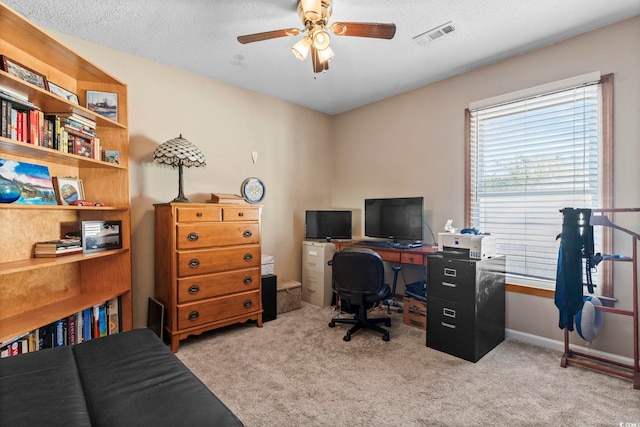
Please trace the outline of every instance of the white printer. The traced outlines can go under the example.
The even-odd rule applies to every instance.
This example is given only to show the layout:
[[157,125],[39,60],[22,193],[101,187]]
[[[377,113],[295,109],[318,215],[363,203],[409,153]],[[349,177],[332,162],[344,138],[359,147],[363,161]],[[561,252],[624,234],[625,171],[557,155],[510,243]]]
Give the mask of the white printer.
[[467,253],[469,258],[474,259],[486,259],[496,256],[496,238],[490,235],[477,234],[467,234],[446,232],[438,233],[438,250],[443,251],[452,250]]

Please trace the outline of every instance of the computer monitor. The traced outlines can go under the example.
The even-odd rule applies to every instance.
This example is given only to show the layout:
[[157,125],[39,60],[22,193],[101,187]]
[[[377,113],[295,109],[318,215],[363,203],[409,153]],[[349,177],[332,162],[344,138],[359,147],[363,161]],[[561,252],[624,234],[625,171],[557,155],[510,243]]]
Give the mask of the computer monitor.
[[335,239],[351,239],[352,235],[352,212],[348,210],[307,210],[305,216],[305,239],[324,239],[328,241]]
[[365,236],[371,237],[392,239],[394,241],[423,241],[423,235],[424,197],[407,197],[404,198],[365,199]]

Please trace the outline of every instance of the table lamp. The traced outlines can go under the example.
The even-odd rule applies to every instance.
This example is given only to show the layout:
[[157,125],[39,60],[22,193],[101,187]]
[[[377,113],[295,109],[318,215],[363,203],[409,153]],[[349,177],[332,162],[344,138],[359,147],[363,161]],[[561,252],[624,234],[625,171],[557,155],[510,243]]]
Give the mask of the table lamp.
[[183,166],[190,167],[195,167],[206,166],[206,162],[203,154],[196,146],[189,141],[183,138],[181,134],[178,138],[171,139],[163,143],[154,150],[154,162],[171,167],[178,167],[179,171],[179,194],[172,202],[190,202],[184,195],[183,188]]

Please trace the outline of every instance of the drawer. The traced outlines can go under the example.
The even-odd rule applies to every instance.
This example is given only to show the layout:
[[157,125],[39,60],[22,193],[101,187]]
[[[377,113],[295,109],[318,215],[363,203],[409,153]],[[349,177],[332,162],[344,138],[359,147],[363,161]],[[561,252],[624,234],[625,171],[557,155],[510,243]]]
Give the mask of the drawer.
[[234,317],[248,314],[259,311],[261,307],[260,291],[253,292],[242,293],[223,297],[210,299],[178,306],[178,329],[184,329]]
[[184,303],[203,299],[259,289],[261,278],[260,270],[256,268],[222,273],[178,279],[178,303]]
[[309,247],[305,247],[303,255],[303,270],[306,269],[310,271],[322,272],[329,267],[328,262],[332,259],[325,260],[324,253],[322,249],[318,251],[317,248]]
[[222,221],[226,222],[249,221],[258,221],[260,216],[260,208],[254,207],[242,206],[237,207],[224,207],[222,213]]
[[308,271],[303,277],[302,285],[303,289],[306,289],[318,294],[322,294],[324,287],[324,275],[312,271]]
[[178,277],[183,277],[216,273],[239,269],[245,269],[255,267],[260,267],[261,261],[261,250],[259,245],[242,246],[223,248],[214,248],[206,250],[184,251],[178,253]]
[[177,222],[209,222],[213,221],[218,222],[222,221],[222,208],[214,205],[203,207],[180,207],[176,208]]
[[178,224],[177,229],[177,249],[192,249],[216,246],[224,246],[260,243],[260,225],[257,223],[213,223],[202,223]]
[[427,296],[458,303],[469,306],[474,306],[476,299],[476,274],[475,263],[470,261],[460,260],[445,259],[434,257],[430,257],[428,263],[428,271],[429,277],[427,291]]
[[422,254],[411,252],[401,252],[400,255],[400,263],[405,264],[425,265],[424,264],[424,255]]
[[427,326],[426,343],[427,347],[433,348],[464,359],[474,361],[475,353],[475,337],[474,314],[473,308],[429,297],[428,296],[427,309]]

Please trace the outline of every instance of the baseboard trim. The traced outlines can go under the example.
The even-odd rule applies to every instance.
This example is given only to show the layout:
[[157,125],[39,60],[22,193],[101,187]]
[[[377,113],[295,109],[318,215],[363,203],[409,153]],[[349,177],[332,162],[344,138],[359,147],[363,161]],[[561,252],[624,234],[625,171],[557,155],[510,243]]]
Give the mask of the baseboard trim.
[[[509,329],[505,329],[505,337],[511,339],[523,342],[529,344],[557,351],[564,352],[564,342],[559,341],[514,330]],[[633,365],[633,359],[585,347],[572,344],[571,348],[584,353],[588,353],[620,363],[629,365]]]

